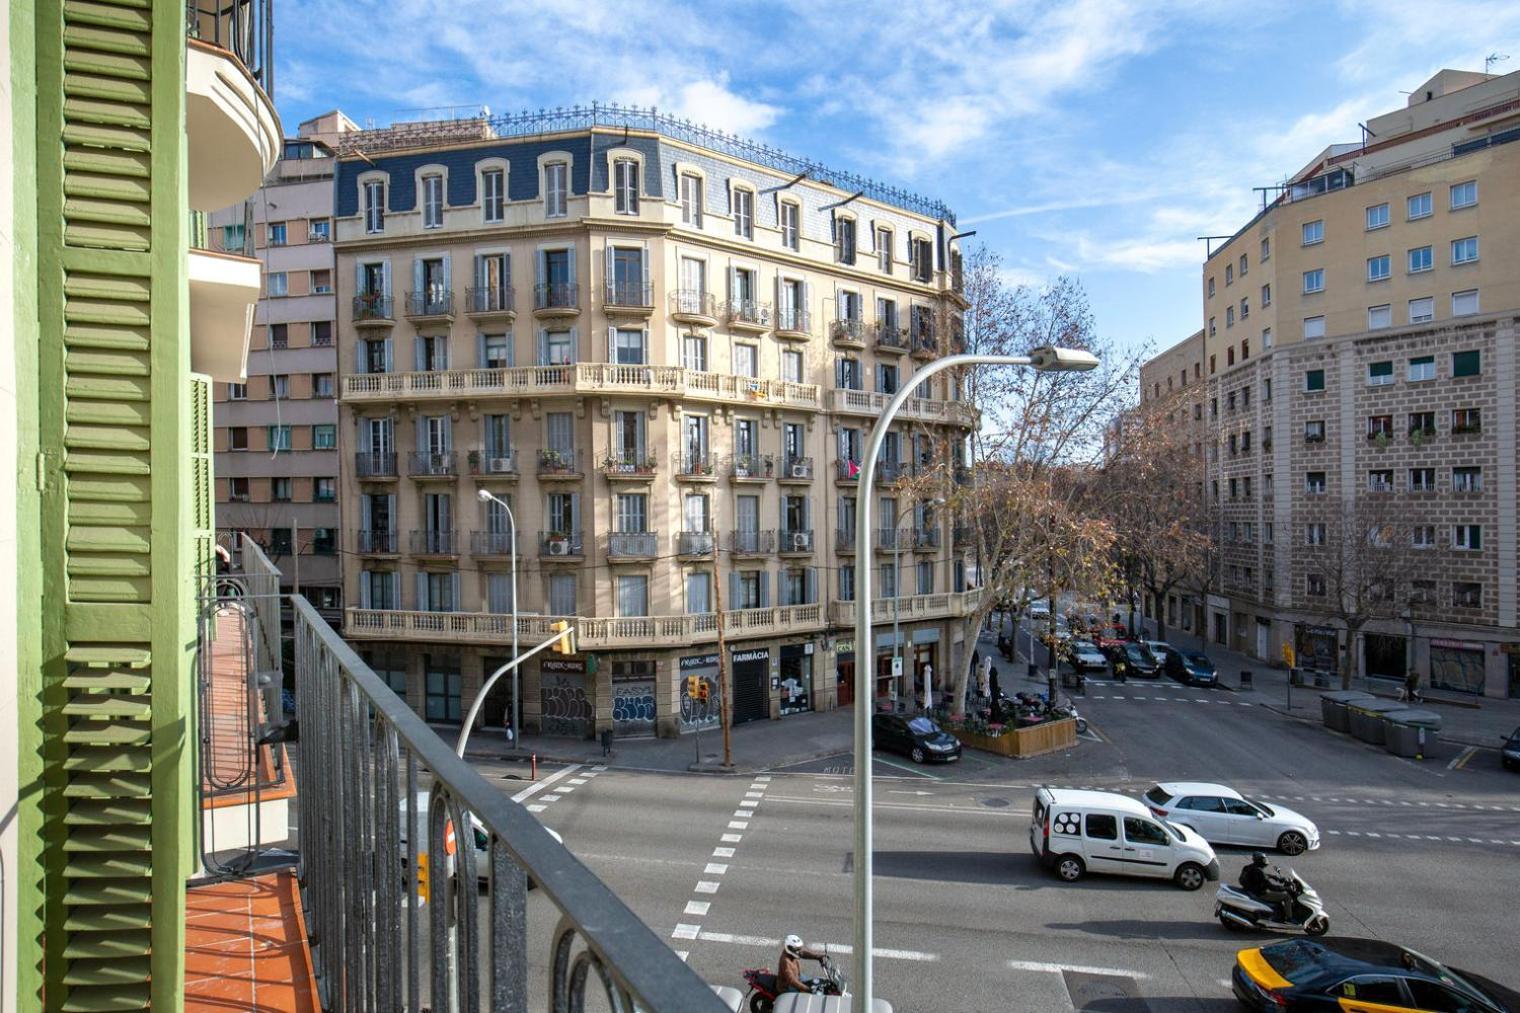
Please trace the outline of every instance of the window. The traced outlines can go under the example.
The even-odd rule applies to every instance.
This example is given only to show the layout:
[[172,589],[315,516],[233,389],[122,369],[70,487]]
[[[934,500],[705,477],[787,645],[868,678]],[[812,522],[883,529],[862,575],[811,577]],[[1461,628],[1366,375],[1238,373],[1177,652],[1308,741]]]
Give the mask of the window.
[[228,490],[229,500],[235,502],[248,502],[251,497],[249,479],[245,477],[236,477],[228,479]]
[[1304,430],[1304,438],[1306,443],[1314,443],[1323,442],[1325,438],[1325,422],[1322,420],[1305,421]]
[[1381,469],[1376,469],[1368,471],[1368,491],[1375,493],[1389,493],[1393,491],[1393,470]]
[[893,230],[883,227],[879,227],[875,229],[876,253],[879,268],[883,273],[891,274],[893,269]]
[[1452,606],[1462,608],[1480,608],[1482,604],[1482,585],[1474,582],[1454,582],[1452,586],[1453,592]]
[[247,396],[247,383],[234,383],[230,382],[226,385],[228,400],[245,400]]
[[1453,410],[1451,431],[1455,434],[1473,434],[1481,432],[1481,414],[1479,408],[1463,408]]
[[1427,297],[1408,300],[1408,323],[1430,322],[1434,318],[1433,298]]
[[274,323],[269,325],[268,332],[268,346],[273,349],[288,349],[288,323]]
[[1234,276],[1233,265],[1229,264],[1225,264],[1225,282],[1226,286],[1233,284]]
[[1216,282],[1214,276],[1209,276],[1207,284],[1207,289],[1208,297],[1213,298],[1216,293]]
[[1435,418],[1433,410],[1409,413],[1409,422],[1408,433],[1412,436],[1417,434],[1423,437],[1431,437],[1436,434],[1435,425]]
[[1433,525],[1415,525],[1411,530],[1411,547],[1428,549],[1435,547],[1435,529]]
[[1309,392],[1318,391],[1323,391],[1325,388],[1325,371],[1321,369],[1306,370],[1305,390]]
[[1248,298],[1242,298],[1240,301],[1239,315],[1241,320],[1243,321],[1249,317],[1249,303]]
[[690,615],[700,615],[712,612],[712,574],[708,572],[692,572],[686,576],[686,612]]
[[462,721],[462,677],[457,669],[444,669],[428,662],[425,680],[425,699],[424,716],[427,721]]
[[698,228],[702,228],[704,207],[703,200],[703,178],[692,173],[682,173],[679,182],[679,196],[683,223]]
[[1394,383],[1393,365],[1391,361],[1369,363],[1368,371],[1368,384],[1374,386],[1390,385]]
[[617,159],[614,163],[614,181],[615,213],[629,215],[639,214],[639,163],[633,159]]
[[1481,371],[1481,350],[1467,350],[1452,353],[1452,374],[1454,378],[1477,376]]
[[564,217],[567,213],[568,183],[568,162],[550,162],[544,166],[544,197],[546,217]]
[[785,381],[796,383],[803,383],[803,356],[801,352],[792,350],[783,350],[781,354],[782,376]]
[[281,527],[269,530],[269,538],[268,551],[274,555],[287,555],[292,553],[292,531],[288,528]]
[[331,477],[318,477],[313,479],[313,490],[312,497],[314,502],[334,502],[336,498],[336,479]]
[[483,193],[482,200],[483,218],[486,223],[498,223],[504,220],[505,186],[505,171],[499,168],[483,170],[482,175],[482,185]]
[[312,426],[312,449],[317,450],[326,450],[335,449],[337,445],[336,438],[336,424],[320,424]]
[[334,374],[330,373],[318,373],[311,376],[313,396],[320,398],[330,398],[335,396]]
[[278,502],[290,502],[292,497],[293,480],[288,477],[276,477],[271,480],[271,500]]
[[282,374],[275,374],[270,377],[270,399],[284,399],[289,397],[289,379],[288,375]]
[[1323,242],[1324,236],[1323,220],[1316,220],[1302,224],[1302,245],[1311,245]]
[[1325,318],[1322,316],[1314,316],[1316,317],[1305,318],[1303,322],[1303,335],[1304,339],[1320,338],[1325,335]]
[[1216,317],[1210,316],[1208,323],[1208,332],[1211,337],[1216,334]]
[[1310,574],[1306,575],[1306,594],[1310,596],[1321,597],[1325,596],[1326,592],[1326,583],[1323,574]]
[[1435,361],[1433,356],[1412,357],[1408,362],[1407,376],[1408,382],[1421,382],[1435,379]]
[[268,229],[268,246],[285,246],[287,243],[287,226],[285,222],[274,222],[269,224]]
[[1270,349],[1273,347],[1272,332],[1271,328],[1264,328],[1262,334],[1263,345],[1264,349]]
[[782,244],[787,249],[796,250],[800,249],[800,210],[798,204],[788,201],[780,202],[779,213]]
[[[1369,307],[1367,311],[1367,326],[1368,330],[1382,329],[1391,326],[1391,304],[1383,304],[1376,306]],[[1392,382],[1391,374],[1389,379],[1385,382]]]
[[1271,288],[1271,284],[1264,284],[1261,288],[1261,304],[1263,308],[1270,306],[1272,301]]
[[1109,841],[1117,840],[1118,836],[1117,820],[1116,816],[1092,813],[1084,815],[1085,834],[1088,838]]
[[1483,485],[1482,476],[1482,468],[1478,466],[1462,466],[1452,468],[1452,492],[1482,492]]
[[1271,252],[1270,237],[1264,237],[1261,241],[1261,250],[1259,258],[1259,262],[1264,262],[1270,259]]
[[[1235,320],[1234,306],[1226,306],[1226,328],[1233,327]],[[1228,364],[1233,365],[1233,349],[1231,349],[1230,363]]]
[[1372,282],[1387,280],[1391,275],[1391,257],[1387,254],[1368,258],[1367,263],[1367,281]]
[[1306,472],[1305,481],[1305,491],[1309,494],[1323,494],[1326,490],[1326,473],[1322,471]]
[[1326,542],[1326,536],[1327,528],[1324,522],[1308,522],[1305,527],[1305,544],[1312,546],[1323,546]]
[[732,191],[734,230],[736,235],[745,239],[753,239],[754,197],[754,191],[735,187]]
[[1433,248],[1429,245],[1407,250],[1407,269],[1409,273],[1421,273],[1433,269]]
[[619,328],[613,331],[614,341],[612,362],[618,365],[641,365],[646,363],[645,332],[640,328]]
[[[1242,362],[1250,357],[1249,339],[1242,339],[1241,346],[1241,356]],[[1249,387],[1246,390],[1246,403],[1249,404]]]
[[444,199],[442,174],[430,174],[422,177],[423,215],[423,228],[442,228]]
[[736,343],[733,352],[733,363],[734,373],[739,376],[754,377],[758,376],[758,347],[750,344]]
[[1324,291],[1324,269],[1313,269],[1302,273],[1303,293],[1310,294]]
[[1481,525],[1473,524],[1466,525],[1454,525],[1453,530],[1453,548],[1466,551],[1480,551],[1482,546]]
[[1382,228],[1390,224],[1389,203],[1383,203],[1366,208],[1366,230],[1372,230]]
[[852,218],[836,216],[833,222],[834,234],[834,250],[836,262],[848,265],[853,265],[855,261],[856,249],[856,221]]
[[1478,202],[1477,181],[1467,181],[1450,186],[1450,209],[1454,210],[1474,206]]
[[555,615],[573,615],[577,613],[576,598],[576,576],[572,573],[556,573],[549,576],[549,612]]
[[329,242],[331,237],[331,222],[326,219],[313,219],[308,222],[308,242]]
[[266,275],[267,281],[267,294],[271,297],[285,297],[288,293],[288,276],[286,272],[270,272]]
[[1393,417],[1389,415],[1377,415],[1367,417],[1367,438],[1372,439],[1380,437],[1391,438],[1393,434]]
[[1245,277],[1248,271],[1248,262],[1247,255],[1241,254],[1239,258],[1238,265],[1239,274],[1242,278]]
[[310,289],[313,294],[331,294],[333,290],[332,285],[332,272],[328,269],[311,270],[310,277]]
[[1430,192],[1426,192],[1407,198],[1406,207],[1406,214],[1407,220],[1415,220],[1430,216],[1432,212],[1432,201]]
[[910,244],[910,273],[914,280],[926,283],[931,280],[933,267],[932,258],[932,248],[929,240],[924,238],[914,238]]
[[220,249],[224,252],[241,253],[247,253],[246,246],[247,233],[245,227],[242,223],[237,223],[223,226],[221,245]]
[[1479,290],[1473,289],[1452,293],[1452,316],[1458,316],[1472,315],[1479,312]]
[[371,180],[363,184],[364,198],[365,229],[366,233],[378,233],[384,230],[385,183],[379,180]]
[[1477,236],[1472,236],[1451,241],[1451,265],[1458,265],[1473,262],[1479,260],[1479,242]]
[[228,449],[232,451],[244,451],[248,449],[248,436],[247,427],[228,427]]
[[1411,584],[1410,603],[1427,605],[1434,604],[1436,598],[1436,582],[1431,580],[1413,580]]

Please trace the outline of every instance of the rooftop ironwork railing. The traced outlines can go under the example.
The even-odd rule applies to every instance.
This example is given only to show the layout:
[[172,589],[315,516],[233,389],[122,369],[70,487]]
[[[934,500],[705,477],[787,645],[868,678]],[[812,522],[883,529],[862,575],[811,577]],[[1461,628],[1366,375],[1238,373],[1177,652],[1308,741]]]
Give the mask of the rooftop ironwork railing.
[[[609,1008],[718,1013],[727,1008],[701,979],[601,881],[534,818],[462,759],[362,661],[304,598],[293,596],[297,707],[302,715],[301,864],[322,1007],[331,1010],[581,1010],[592,988],[605,993]],[[528,881],[559,910],[560,918],[547,938],[530,938],[527,914]],[[535,988],[528,975],[529,950],[536,945],[547,962],[547,992]],[[452,828],[463,828],[455,855],[423,865],[430,856],[445,856]],[[425,868],[428,902],[419,903],[419,871]]]
[[186,0],[186,35],[231,51],[270,98],[274,96],[273,0]]

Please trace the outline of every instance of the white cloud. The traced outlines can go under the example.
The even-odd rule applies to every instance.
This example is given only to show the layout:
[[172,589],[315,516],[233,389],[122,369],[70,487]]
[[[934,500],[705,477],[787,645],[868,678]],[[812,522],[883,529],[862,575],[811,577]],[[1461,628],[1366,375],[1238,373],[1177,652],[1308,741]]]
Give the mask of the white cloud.
[[675,115],[705,123],[730,133],[745,135],[757,134],[773,124],[781,113],[778,107],[746,98],[729,89],[727,73],[722,73],[715,78],[692,81],[682,85],[675,94],[652,104],[668,109]]

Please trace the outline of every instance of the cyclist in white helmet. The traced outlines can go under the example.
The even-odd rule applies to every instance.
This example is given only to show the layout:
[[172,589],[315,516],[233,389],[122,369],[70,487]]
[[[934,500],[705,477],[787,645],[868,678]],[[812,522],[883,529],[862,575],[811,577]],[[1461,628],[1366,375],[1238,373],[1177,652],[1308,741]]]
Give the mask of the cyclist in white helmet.
[[820,960],[825,956],[824,952],[809,950],[804,946],[802,938],[795,934],[788,934],[783,941],[783,949],[778,961],[776,980],[778,995],[790,992],[810,992],[811,990],[801,977],[801,959]]

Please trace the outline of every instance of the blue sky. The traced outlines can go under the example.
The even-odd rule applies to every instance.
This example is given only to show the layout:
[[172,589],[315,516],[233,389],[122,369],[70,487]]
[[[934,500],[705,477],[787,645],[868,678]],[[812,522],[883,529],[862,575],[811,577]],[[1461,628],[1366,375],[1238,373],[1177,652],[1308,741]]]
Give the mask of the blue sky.
[[1480,69],[1489,53],[1512,54],[1495,71],[1520,71],[1520,4],[1509,0],[1383,0],[1373,3],[1237,3],[1124,0],[969,3],[716,2],[555,0],[515,3],[462,0],[280,0],[277,25],[277,100],[286,128],[336,106],[366,126],[486,105],[496,113],[598,100],[649,105],[945,200],[1005,261],[1010,281],[1036,283],[1064,273],[1079,277],[1090,294],[1100,329],[1126,344],[1164,347],[1199,327],[1199,235],[1230,233],[1246,222],[1260,201],[1250,188],[1280,182],[1330,143],[1358,138],[1357,122],[1401,106],[1404,95],[1441,67]]

